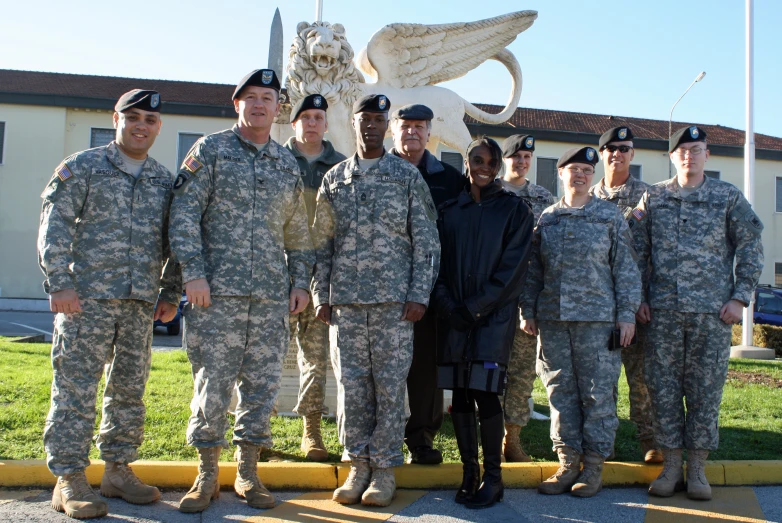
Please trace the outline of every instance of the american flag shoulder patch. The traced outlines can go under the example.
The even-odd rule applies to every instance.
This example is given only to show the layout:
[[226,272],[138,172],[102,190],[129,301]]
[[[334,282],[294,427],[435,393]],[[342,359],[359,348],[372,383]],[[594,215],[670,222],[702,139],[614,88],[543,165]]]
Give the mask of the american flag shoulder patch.
[[194,174],[203,167],[203,164],[196,159],[193,155],[189,155],[183,162],[183,166],[189,171]]
[[65,181],[73,176],[72,172],[69,169],[67,165],[63,162],[55,171],[60,180],[64,182]]
[[643,219],[645,217],[646,213],[642,210],[638,208],[634,208],[636,209],[633,209],[632,214],[635,219],[639,221]]

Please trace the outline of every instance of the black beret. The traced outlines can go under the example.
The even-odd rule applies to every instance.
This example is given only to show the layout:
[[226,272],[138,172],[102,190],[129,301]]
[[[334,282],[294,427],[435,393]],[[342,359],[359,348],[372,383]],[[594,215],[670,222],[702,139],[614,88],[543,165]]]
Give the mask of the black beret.
[[512,135],[505,139],[502,146],[502,155],[504,158],[508,158],[519,151],[527,151],[534,152],[535,148],[535,138],[531,135]]
[[592,147],[583,147],[579,148],[572,148],[566,151],[559,159],[557,163],[557,168],[560,168],[572,163],[583,163],[590,164],[593,166],[597,164],[598,160],[598,155],[596,150]]
[[240,93],[242,89],[248,86],[258,86],[273,89],[279,92],[281,88],[280,83],[274,70],[268,69],[259,69],[251,72],[244,76],[237,85],[232,97],[232,99],[236,99]]
[[392,119],[413,120],[425,120],[429,121],[433,119],[434,115],[432,110],[427,106],[420,104],[410,104],[397,109],[392,115]]
[[697,126],[690,126],[679,129],[671,135],[669,142],[669,153],[670,153],[677,149],[681,144],[695,142],[705,142],[707,134],[703,129]]
[[601,150],[606,145],[612,142],[625,141],[630,141],[634,139],[634,136],[631,129],[626,126],[619,126],[608,130],[599,138],[599,149]]
[[326,98],[319,94],[311,94],[301,99],[292,109],[290,122],[295,122],[300,114],[302,112],[311,109],[319,109],[325,111],[328,109],[328,104]]
[[384,94],[371,94],[363,97],[354,102],[352,109],[353,109],[353,115],[361,112],[389,112],[391,105],[390,101]]
[[157,91],[149,90],[134,89],[122,95],[115,105],[114,110],[117,112],[122,112],[133,108],[137,108],[141,110],[152,112],[160,112],[160,95]]

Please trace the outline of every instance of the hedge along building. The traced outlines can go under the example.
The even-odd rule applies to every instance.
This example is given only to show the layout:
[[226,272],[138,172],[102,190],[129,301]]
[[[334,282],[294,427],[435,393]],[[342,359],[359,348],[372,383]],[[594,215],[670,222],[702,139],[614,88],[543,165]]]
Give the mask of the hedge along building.
[[[190,147],[201,136],[230,127],[236,118],[231,101],[234,85],[0,70],[0,298],[45,298],[41,283],[44,279],[37,265],[36,240],[41,205],[40,194],[62,158],[81,150],[107,143],[113,138],[113,106],[119,96],[132,88],[158,89],[163,100],[163,130],[149,153],[174,173]],[[669,159],[667,154],[668,121],[520,108],[505,125],[486,125],[467,117],[465,120],[473,137],[483,134],[502,140],[513,133],[534,134],[537,138],[535,159],[528,178],[561,196],[555,161],[563,151],[576,145],[597,145],[599,136],[613,126],[627,125],[634,129],[636,150],[632,173],[650,184],[669,178]],[[782,138],[756,134],[756,209],[766,227],[763,233],[766,263],[760,282],[766,284],[782,283]],[[743,131],[695,122],[674,123],[674,129],[691,123],[698,123],[708,132],[711,156],[707,164],[708,174],[743,188]],[[438,157],[461,168],[462,154],[442,146],[438,147]],[[478,107],[494,114],[502,109],[498,106],[479,104]],[[602,164],[598,164],[595,183],[602,177]]]

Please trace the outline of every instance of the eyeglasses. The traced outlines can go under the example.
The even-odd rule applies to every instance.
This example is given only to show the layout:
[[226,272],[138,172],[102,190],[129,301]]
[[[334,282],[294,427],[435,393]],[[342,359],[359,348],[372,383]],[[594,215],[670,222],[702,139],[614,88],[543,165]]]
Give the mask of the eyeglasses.
[[677,148],[675,152],[678,156],[685,157],[688,153],[692,156],[697,156],[704,152],[705,148],[701,147],[694,147],[689,149]]
[[572,173],[575,174],[583,173],[585,175],[592,175],[596,172],[595,171],[594,169],[590,167],[586,168],[582,168],[568,165],[564,168],[568,170]]
[[613,145],[607,145],[603,146],[603,150],[605,150],[609,152],[609,153],[613,153],[617,151],[617,150],[621,153],[628,153],[631,149],[632,151],[633,147],[624,145],[617,146]]

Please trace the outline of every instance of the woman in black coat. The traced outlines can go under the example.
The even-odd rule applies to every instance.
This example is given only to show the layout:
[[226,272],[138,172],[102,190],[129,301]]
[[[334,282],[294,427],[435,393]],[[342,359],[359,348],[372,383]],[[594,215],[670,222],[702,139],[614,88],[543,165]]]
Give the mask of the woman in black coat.
[[[465,162],[470,184],[459,196],[441,205],[438,223],[442,251],[441,266],[433,297],[445,333],[438,347],[438,387],[453,390],[452,417],[464,471],[463,482],[455,500],[471,508],[488,507],[503,498],[503,487],[500,469],[504,422],[499,396],[504,392],[507,365],[518,319],[518,298],[521,293],[529,257],[534,223],[532,211],[522,199],[504,190],[496,177],[501,165],[501,149],[493,139],[483,138],[470,143]],[[480,478],[475,411],[476,402],[478,406],[484,461],[484,477],[479,489]]]

